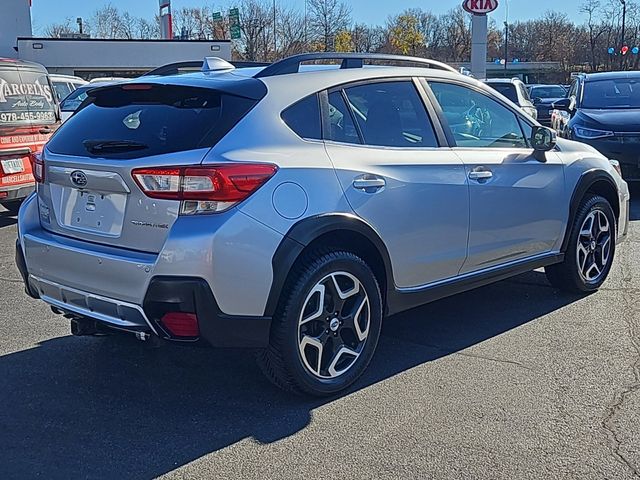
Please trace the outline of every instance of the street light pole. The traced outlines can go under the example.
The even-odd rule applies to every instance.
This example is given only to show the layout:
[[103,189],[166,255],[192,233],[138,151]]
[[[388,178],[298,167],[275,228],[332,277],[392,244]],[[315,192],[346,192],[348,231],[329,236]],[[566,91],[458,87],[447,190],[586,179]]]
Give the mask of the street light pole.
[[620,52],[620,68],[622,71],[624,60],[624,55],[622,55],[622,50],[625,45],[625,37],[626,15],[626,0],[620,0],[623,6],[622,23],[621,39]]

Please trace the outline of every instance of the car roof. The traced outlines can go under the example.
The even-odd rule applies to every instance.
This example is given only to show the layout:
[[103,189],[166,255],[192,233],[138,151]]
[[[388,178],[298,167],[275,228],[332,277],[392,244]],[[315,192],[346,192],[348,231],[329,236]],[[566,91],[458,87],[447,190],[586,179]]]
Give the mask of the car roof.
[[11,69],[27,69],[34,70],[45,73],[48,73],[46,69],[43,65],[33,62],[29,62],[27,61],[0,57],[0,69],[6,68]]
[[602,80],[630,79],[640,79],[640,71],[620,71],[616,72],[602,72],[598,73],[588,74],[584,76],[586,82]]
[[485,79],[484,81],[485,83],[506,84],[514,84],[518,82],[521,82],[521,80],[516,78],[508,78],[510,79],[502,78],[491,78],[489,79]]
[[241,95],[243,90],[248,91],[260,84],[273,85],[283,83],[292,86],[292,80],[299,80],[310,87],[310,91],[318,91],[345,83],[377,78],[400,77],[423,77],[449,79],[475,84],[481,83],[474,79],[455,72],[433,68],[414,67],[378,66],[367,65],[362,68],[342,68],[338,65],[302,65],[299,72],[256,78],[254,77],[266,67],[252,67],[203,72],[196,72],[179,75],[139,77],[126,83],[146,83],[219,89],[230,91],[234,90]]
[[53,80],[69,81],[79,83],[87,83],[85,80],[80,77],[70,75],[54,74],[49,74],[49,77]]

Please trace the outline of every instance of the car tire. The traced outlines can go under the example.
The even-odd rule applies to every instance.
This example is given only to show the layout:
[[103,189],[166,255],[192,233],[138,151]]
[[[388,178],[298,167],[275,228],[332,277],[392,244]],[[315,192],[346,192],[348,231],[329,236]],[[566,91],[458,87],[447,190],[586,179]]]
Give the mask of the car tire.
[[17,200],[19,201],[14,201],[0,202],[0,206],[1,205],[8,211],[10,215],[17,215],[18,212],[22,202],[22,201]]
[[370,267],[355,254],[343,251],[331,252],[324,251],[305,256],[295,267],[283,291],[280,302],[273,320],[268,348],[260,353],[258,358],[262,371],[275,385],[289,392],[319,396],[325,396],[335,394],[347,388],[360,377],[370,362],[376,348],[382,324],[382,298],[378,282]]
[[545,272],[549,281],[554,287],[567,291],[576,293],[588,293],[598,290],[609,274],[615,254],[616,240],[616,222],[614,213],[610,204],[603,196],[591,195],[585,198],[581,204],[574,219],[571,229],[568,246],[565,255],[565,260],[561,263],[545,267]]

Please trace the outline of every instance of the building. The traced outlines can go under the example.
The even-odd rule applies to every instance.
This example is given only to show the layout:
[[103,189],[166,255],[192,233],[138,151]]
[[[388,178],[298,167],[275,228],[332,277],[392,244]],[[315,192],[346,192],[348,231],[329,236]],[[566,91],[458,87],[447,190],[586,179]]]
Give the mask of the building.
[[40,63],[46,67],[50,73],[54,73],[79,76],[88,79],[99,77],[135,77],[161,65],[178,62],[201,60],[208,56],[220,57],[226,60],[231,60],[231,42],[226,40],[120,40],[69,38],[57,39],[45,38],[18,37],[17,42],[17,57],[24,60]]
[[32,33],[30,5],[31,0],[1,0],[0,13],[0,57],[17,58],[17,53],[15,49],[16,45],[16,39],[19,37],[30,37]]

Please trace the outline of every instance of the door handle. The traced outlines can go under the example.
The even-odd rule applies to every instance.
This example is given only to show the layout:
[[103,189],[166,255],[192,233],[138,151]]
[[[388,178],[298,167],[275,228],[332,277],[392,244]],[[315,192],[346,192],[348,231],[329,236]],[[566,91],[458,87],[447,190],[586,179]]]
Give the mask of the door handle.
[[493,173],[491,171],[487,170],[474,170],[469,173],[469,178],[473,180],[487,180],[493,177]]
[[48,127],[44,127],[39,130],[39,133],[45,135],[50,133],[53,131]]
[[363,175],[365,176],[358,177],[353,180],[353,186],[355,189],[362,190],[375,189],[377,190],[385,187],[386,183],[385,179],[380,177],[369,175]]

